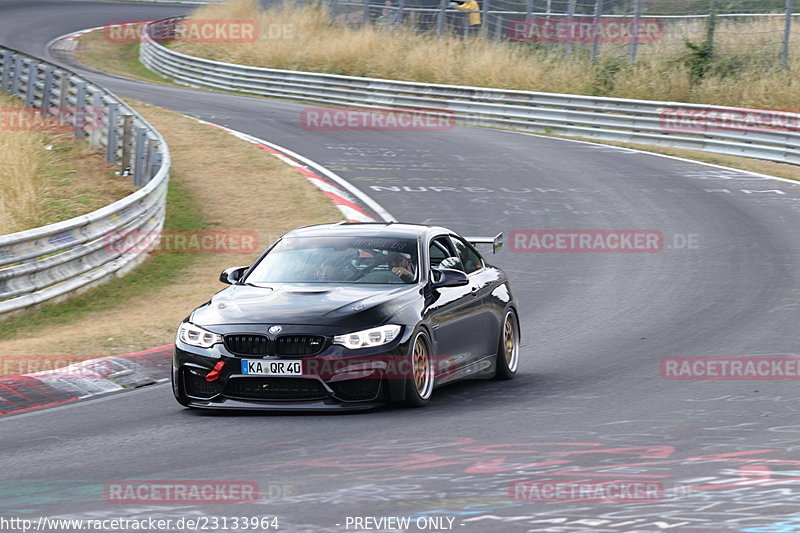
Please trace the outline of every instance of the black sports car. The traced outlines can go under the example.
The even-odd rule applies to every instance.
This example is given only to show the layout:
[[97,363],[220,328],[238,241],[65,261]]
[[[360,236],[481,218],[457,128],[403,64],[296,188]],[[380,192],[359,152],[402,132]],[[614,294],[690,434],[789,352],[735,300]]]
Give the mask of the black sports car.
[[180,325],[176,339],[172,377],[175,398],[184,406],[206,408],[305,410],[370,408],[389,402],[402,402],[411,406],[426,406],[435,387],[467,377],[493,377],[509,380],[517,371],[519,360],[519,325],[516,306],[506,274],[485,261],[472,244],[485,243],[499,248],[502,237],[466,239],[442,227],[394,223],[341,223],[306,227],[290,231],[265,251],[253,265],[226,269],[219,280],[230,285],[195,310]]

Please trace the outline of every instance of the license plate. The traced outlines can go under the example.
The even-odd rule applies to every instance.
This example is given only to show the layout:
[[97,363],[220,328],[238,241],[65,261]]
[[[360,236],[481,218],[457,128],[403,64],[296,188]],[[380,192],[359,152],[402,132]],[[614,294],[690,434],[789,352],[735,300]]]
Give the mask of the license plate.
[[302,375],[302,360],[250,360],[244,359],[241,361],[242,369],[242,374],[253,375],[284,376]]

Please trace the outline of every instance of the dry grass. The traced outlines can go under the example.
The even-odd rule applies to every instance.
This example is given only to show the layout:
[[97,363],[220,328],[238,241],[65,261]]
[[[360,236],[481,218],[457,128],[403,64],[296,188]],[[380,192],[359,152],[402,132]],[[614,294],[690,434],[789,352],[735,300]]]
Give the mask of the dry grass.
[[291,38],[265,38],[251,43],[207,43],[175,42],[174,48],[183,52],[243,64],[288,69],[315,71],[436,83],[456,83],[470,85],[489,85],[502,88],[545,87],[553,91],[583,92],[591,89],[592,76],[580,63],[564,64],[561,58],[542,52],[533,52],[521,47],[500,46],[496,43],[477,39],[468,42],[455,38],[440,40],[405,30],[389,32],[370,26],[359,29],[330,24],[324,11],[308,8],[294,9],[290,4],[283,8],[260,13],[255,2],[248,0],[235,0],[229,4],[208,6],[198,9],[192,17],[199,19],[257,19],[262,35],[276,34],[285,28]]
[[457,37],[439,39],[402,29],[389,31],[376,27],[347,27],[330,21],[322,9],[285,7],[261,12],[255,0],[233,0],[227,4],[202,6],[192,16],[197,19],[257,19],[263,35],[259,41],[248,43],[217,43],[175,42],[171,46],[184,53],[247,65],[415,81],[552,92],[557,92],[767,108],[796,109],[800,107],[800,44],[792,44],[793,70],[788,72],[777,69],[782,18],[751,20],[719,19],[715,41],[723,61],[719,69],[700,80],[693,80],[687,67],[680,59],[688,50],[684,43],[685,38],[699,44],[705,37],[705,24],[701,21],[666,22],[663,41],[640,45],[640,60],[634,64],[626,63],[628,44],[602,44],[604,58],[621,58],[593,64],[586,54],[587,47],[565,59],[560,48],[516,43],[502,43],[478,39],[466,41]]
[[[9,233],[29,227],[27,221],[30,213],[36,210],[40,189],[38,174],[43,143],[39,132],[22,132],[0,131],[0,166],[3,170],[0,174],[0,187],[3,191],[0,195],[0,234]],[[0,104],[5,107],[11,99],[2,94]]]
[[[342,220],[342,216],[324,194],[308,182],[300,173],[264,151],[223,132],[166,110],[137,103],[136,108],[166,137],[173,159],[171,179],[198,206],[206,230],[249,230],[258,232],[262,249],[282,233],[297,226]],[[201,254],[180,272],[174,281],[131,296],[122,293],[113,307],[89,311],[74,319],[67,318],[59,323],[46,323],[36,328],[22,328],[12,336],[0,339],[0,357],[11,355],[75,355],[87,357],[127,353],[173,342],[177,324],[194,308],[223,287],[218,281],[219,272],[226,267],[247,264],[257,255]]]
[[[129,194],[134,190],[129,178],[121,178],[114,175],[115,168],[105,162],[100,152],[91,150],[85,141],[76,139],[70,132],[36,131],[0,129],[0,224],[0,234],[6,234],[64,220],[87,213],[109,204]],[[0,108],[13,112],[21,108],[21,100],[0,93]]]

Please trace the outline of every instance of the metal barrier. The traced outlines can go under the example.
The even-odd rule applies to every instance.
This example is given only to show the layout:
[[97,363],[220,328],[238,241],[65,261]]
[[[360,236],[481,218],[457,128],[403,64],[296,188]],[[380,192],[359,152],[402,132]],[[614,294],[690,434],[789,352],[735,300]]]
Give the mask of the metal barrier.
[[0,47],[0,89],[23,99],[26,107],[38,109],[44,120],[51,120],[74,131],[76,137],[86,138],[93,148],[103,149],[108,162],[120,164],[123,176],[131,176],[135,185],[142,187],[132,194],[97,211],[65,221],[0,237],[0,318],[33,305],[58,298],[126,271],[144,258],[148,243],[156,238],[164,222],[170,158],[167,146],[161,135],[142,117],[107,90],[86,80],[69,70],[6,47]]
[[[144,31],[139,58],[149,68],[164,77],[185,85],[334,105],[370,108],[424,109],[452,116],[457,123],[605,140],[669,146],[790,163],[800,164],[800,117],[797,113],[750,110],[717,106],[493,89],[489,88],[429,84],[252,67],[214,61],[179,53],[156,42]],[[150,24],[174,24],[177,19],[171,18]]]

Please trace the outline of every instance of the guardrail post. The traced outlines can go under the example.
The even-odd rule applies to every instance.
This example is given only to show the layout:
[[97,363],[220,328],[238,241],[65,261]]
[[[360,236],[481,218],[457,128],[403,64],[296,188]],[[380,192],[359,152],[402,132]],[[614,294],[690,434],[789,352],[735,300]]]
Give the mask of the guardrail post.
[[42,94],[41,108],[43,115],[50,106],[50,101],[51,97],[53,80],[54,70],[52,66],[45,66],[45,77]]
[[123,115],[123,122],[122,147],[122,158],[121,163],[122,171],[122,175],[125,176],[130,175],[132,153],[131,155],[131,150],[133,142],[133,115]]
[[69,75],[62,70],[60,74],[58,109],[57,107],[57,118],[61,124],[69,124],[68,97],[69,99]]
[[76,86],[76,101],[75,108],[73,111],[73,124],[75,137],[80,137],[85,134],[86,120],[87,115],[86,94],[87,82],[79,82]]
[[484,38],[488,37],[489,31],[489,12],[490,8],[491,0],[484,0],[481,11],[481,33]]
[[363,13],[363,25],[366,26],[369,22],[369,14],[370,0],[364,0]]
[[503,40],[504,34],[503,30],[504,24],[504,14],[500,13],[496,15],[495,24],[495,39],[499,41]]
[[[576,0],[569,0],[569,4],[567,8],[567,26],[570,30],[570,35],[572,32],[572,22],[575,18],[575,6]],[[568,39],[565,44],[564,51],[564,55],[567,56],[572,53],[572,42]]]
[[134,186],[140,186],[144,185],[145,167],[147,156],[146,150],[147,132],[146,128],[142,127],[137,127],[135,131],[135,142],[133,162]]
[[145,183],[150,181],[157,171],[157,167],[154,172],[153,166],[154,162],[154,157],[156,154],[158,147],[158,140],[151,138],[147,139],[146,158],[144,166],[144,175]]
[[638,52],[638,43],[639,27],[641,16],[642,6],[641,4],[642,0],[634,0],[634,14],[632,24],[632,36],[630,50],[630,59],[632,62],[636,61]]
[[149,162],[148,181],[152,179],[158,172],[161,166],[162,162],[162,154],[158,153],[150,152],[149,158]]
[[16,54],[15,57],[11,89],[11,95],[16,96],[20,95],[19,91],[21,79],[21,75],[23,68],[24,57],[20,54]]
[[34,60],[31,59],[28,64],[28,69],[25,100],[26,107],[33,107],[35,102],[36,88],[36,84],[38,76],[38,63]]
[[594,23],[594,34],[591,57],[592,62],[597,62],[599,54],[600,40],[600,36],[598,30],[602,22],[603,0],[596,0],[595,4]]
[[69,75],[63,72],[60,73],[59,94],[59,107],[61,111],[66,108],[68,103],[69,95]]
[[526,14],[525,18],[528,19],[532,18],[533,7],[533,0],[528,0],[527,3]]
[[0,57],[2,57],[2,78],[0,82],[2,85],[2,90],[7,90],[10,73],[11,69],[11,60],[10,62],[11,51],[4,50],[0,52]]
[[715,0],[709,0],[709,16],[707,25],[706,40],[706,47],[709,54],[713,53],[715,30],[716,32],[716,9]]
[[441,37],[444,32],[444,26],[446,10],[448,5],[448,0],[440,0],[439,10],[438,10],[436,22],[436,33],[437,37]]
[[405,0],[399,0],[398,7],[398,13],[395,20],[395,25],[402,26],[404,22],[405,10]]
[[789,69],[789,48],[791,35],[793,0],[786,0],[786,10],[783,39],[781,53],[781,65],[784,70]]
[[329,15],[332,20],[335,20],[338,13],[338,0],[331,0],[329,10]]
[[119,104],[113,103],[108,105],[108,130],[107,135],[106,158],[107,162],[112,163],[117,163],[118,131],[117,120],[118,122]]
[[89,133],[89,140],[91,149],[99,149],[101,142],[101,134],[103,117],[102,116],[102,94],[98,91],[94,91],[91,98],[92,102],[92,115],[93,119]]

